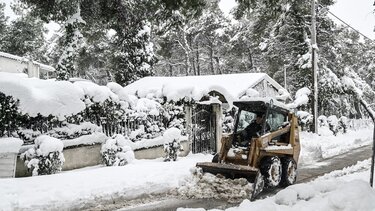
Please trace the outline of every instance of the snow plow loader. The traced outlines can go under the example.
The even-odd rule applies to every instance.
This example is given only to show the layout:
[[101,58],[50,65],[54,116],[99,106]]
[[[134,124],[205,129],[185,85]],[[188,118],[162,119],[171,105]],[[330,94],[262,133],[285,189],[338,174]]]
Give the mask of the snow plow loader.
[[239,108],[235,118],[234,132],[231,134],[224,134],[221,140],[221,149],[214,157],[212,162],[205,162],[197,163],[196,166],[200,168],[205,172],[215,174],[220,174],[228,178],[246,178],[249,182],[253,183],[253,192],[250,200],[253,200],[257,197],[264,187],[268,188],[285,187],[295,183],[297,175],[297,166],[300,150],[298,122],[295,115],[279,102],[274,104],[272,100],[268,101],[262,100],[255,100],[253,101],[238,101],[233,104]]

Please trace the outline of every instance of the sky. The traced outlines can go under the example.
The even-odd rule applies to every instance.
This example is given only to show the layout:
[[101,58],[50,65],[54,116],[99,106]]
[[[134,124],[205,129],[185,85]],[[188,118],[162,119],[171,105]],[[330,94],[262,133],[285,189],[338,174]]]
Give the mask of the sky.
[[[375,12],[374,0],[337,0],[337,3],[330,8],[330,11],[341,19],[348,23],[353,27],[371,39],[375,39],[375,34],[374,30],[375,26]],[[334,22],[340,22],[336,20],[338,19],[333,18]]]
[[[368,37],[375,40],[375,34],[374,30],[375,26],[375,14],[374,12],[375,8],[373,0],[337,0],[336,4],[331,7],[330,10],[331,12]],[[229,14],[230,11],[236,4],[235,0],[220,0],[222,1],[218,4],[225,14]],[[14,0],[0,0],[0,2],[6,2],[5,15],[10,16],[10,20],[13,20],[15,18],[14,14],[11,10],[9,4]],[[55,29],[57,25],[49,25],[48,28]],[[332,19],[337,23],[341,23],[336,18],[332,17]]]
[[[373,0],[336,0],[336,3],[330,9],[331,12],[366,36],[372,39],[375,39],[375,34],[374,30],[375,26],[375,14],[374,12],[375,8]],[[222,0],[219,4],[220,9],[227,15],[230,11],[236,4],[235,0]],[[338,24],[342,24],[341,22],[332,16],[330,17]]]

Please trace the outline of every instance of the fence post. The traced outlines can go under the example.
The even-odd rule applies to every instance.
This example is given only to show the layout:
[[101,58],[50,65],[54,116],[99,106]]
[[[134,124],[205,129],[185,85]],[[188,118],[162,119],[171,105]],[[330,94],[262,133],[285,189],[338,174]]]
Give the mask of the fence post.
[[373,142],[372,149],[373,151],[371,161],[371,167],[370,182],[370,186],[373,187],[374,168],[374,164],[375,158],[374,160],[375,152],[375,119],[374,112],[367,103],[362,99],[360,99],[360,103],[365,109],[369,114],[373,122],[374,131],[373,132]]

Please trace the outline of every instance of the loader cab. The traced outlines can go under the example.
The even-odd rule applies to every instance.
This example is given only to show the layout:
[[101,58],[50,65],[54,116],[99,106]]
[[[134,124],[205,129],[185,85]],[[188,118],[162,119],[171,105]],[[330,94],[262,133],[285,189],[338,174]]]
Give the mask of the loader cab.
[[[255,136],[250,137],[255,138],[263,135],[269,132],[275,131],[289,124],[288,114],[288,110],[284,108],[274,105],[272,100],[268,102],[262,101],[242,101],[234,102],[234,105],[238,107],[238,113],[236,116],[234,131],[234,137],[233,144],[240,143],[248,142],[251,140],[243,140],[249,138],[242,135],[245,128],[250,124],[256,120],[257,116],[262,115],[264,119],[262,124],[262,128],[260,132]],[[277,137],[277,139],[286,139],[283,137]]]

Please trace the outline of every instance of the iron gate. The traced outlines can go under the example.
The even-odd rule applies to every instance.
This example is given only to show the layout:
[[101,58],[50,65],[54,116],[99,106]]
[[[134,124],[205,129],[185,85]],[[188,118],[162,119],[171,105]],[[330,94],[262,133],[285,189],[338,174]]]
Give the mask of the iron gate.
[[192,112],[192,153],[216,153],[216,141],[215,137],[216,131],[216,126],[215,122],[216,122],[215,116],[212,111],[212,106],[210,105],[194,104]]

